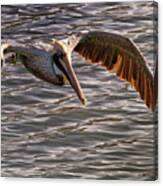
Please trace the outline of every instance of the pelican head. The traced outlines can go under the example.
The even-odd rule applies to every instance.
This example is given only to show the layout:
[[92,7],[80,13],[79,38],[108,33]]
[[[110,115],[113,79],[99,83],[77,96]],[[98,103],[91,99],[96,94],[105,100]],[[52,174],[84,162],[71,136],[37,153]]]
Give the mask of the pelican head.
[[0,53],[1,57],[1,67],[4,65],[5,61],[5,55],[4,55],[6,48],[7,48],[11,45],[8,43],[6,43],[2,45],[1,48],[1,55]]
[[53,51],[56,51],[52,53],[53,61],[57,67],[63,74],[63,76],[65,76],[72,87],[75,91],[82,104],[85,105],[86,103],[86,99],[82,89],[79,81],[72,66],[71,55],[71,51],[68,47],[63,41],[59,40],[53,39]]

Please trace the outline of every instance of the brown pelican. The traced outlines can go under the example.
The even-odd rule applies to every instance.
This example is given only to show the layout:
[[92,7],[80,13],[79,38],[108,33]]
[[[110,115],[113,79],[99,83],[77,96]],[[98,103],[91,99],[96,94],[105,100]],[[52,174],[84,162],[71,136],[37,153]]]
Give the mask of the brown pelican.
[[[2,44],[2,50],[1,52],[2,60],[4,60],[6,55],[10,53],[16,54],[16,59],[21,61],[29,71],[37,77],[47,82],[51,83],[55,85],[63,85],[68,81],[77,94],[82,104],[86,104],[86,99],[76,75],[73,69],[71,59],[71,55],[72,51],[78,52],[82,56],[91,63],[95,63],[103,66],[109,71],[114,71],[118,77],[122,80],[127,80],[135,89],[148,107],[154,112],[156,106],[157,92],[157,87],[155,83],[155,79],[146,65],[145,60],[133,42],[129,39],[125,37],[113,33],[101,32],[89,32],[84,34],[75,35],[63,40],[52,39],[51,42],[45,43],[37,43],[37,45],[29,45],[29,44],[25,47],[15,44],[7,44],[9,43]],[[155,73],[155,78],[157,75]]]

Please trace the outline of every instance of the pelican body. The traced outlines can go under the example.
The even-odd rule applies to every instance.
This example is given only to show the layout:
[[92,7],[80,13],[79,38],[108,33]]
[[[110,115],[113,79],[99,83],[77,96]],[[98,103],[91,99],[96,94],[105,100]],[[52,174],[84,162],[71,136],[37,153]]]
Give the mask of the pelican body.
[[[51,83],[55,85],[63,85],[65,80],[63,74],[62,76],[62,72],[57,68],[55,61],[54,63],[54,58],[57,63],[59,55],[57,53],[55,55],[54,49],[52,44],[50,45],[46,43],[39,43],[42,45],[38,45],[34,46],[29,45],[25,47],[17,45],[11,46],[13,45],[8,45],[6,49],[4,49],[4,55],[5,53],[9,53],[11,52],[16,54],[16,59],[13,60],[20,61],[24,64],[24,65],[32,74],[41,79],[47,82]],[[50,46],[51,48],[48,47]],[[53,53],[54,51],[54,55]]]
[[[24,65],[32,74],[41,79],[47,82],[51,83],[55,85],[63,85],[69,82],[76,93],[82,104],[86,104],[86,99],[77,77],[72,66],[71,57],[73,51],[77,52],[83,57],[90,62],[98,64],[105,67],[109,71],[114,71],[118,77],[122,80],[126,80],[138,91],[140,96],[144,101],[147,106],[153,111],[155,110],[157,97],[157,86],[156,84],[157,74],[156,72],[154,76],[151,73],[146,64],[145,60],[133,42],[129,39],[125,37],[113,33],[101,32],[89,32],[85,34],[74,35],[68,38],[63,40],[59,40],[53,39],[50,42],[44,43],[39,42],[34,45],[28,45],[24,47],[18,44],[12,44],[8,43],[2,44],[1,49],[1,57],[3,62],[9,53],[14,53],[16,57],[16,60],[20,60]],[[157,72],[157,66],[155,71]]]

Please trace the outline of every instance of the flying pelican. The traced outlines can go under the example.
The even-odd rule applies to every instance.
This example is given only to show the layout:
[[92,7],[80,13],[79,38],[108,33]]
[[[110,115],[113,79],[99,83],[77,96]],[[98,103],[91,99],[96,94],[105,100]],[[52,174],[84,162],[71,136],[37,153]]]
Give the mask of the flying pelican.
[[99,32],[96,31],[83,34],[74,35],[68,38],[63,40],[59,40],[53,39],[49,42],[45,43],[37,43],[36,45],[32,45],[28,44],[24,47],[20,45],[6,43],[1,45],[1,53],[2,61],[4,61],[7,54],[15,53],[16,60],[20,60],[24,65],[32,74],[41,79],[47,82],[51,83],[55,85],[64,85],[68,81],[72,87],[75,91],[82,104],[86,104],[86,99],[82,89],[72,66],[71,55],[73,51],[77,52],[83,57],[90,62],[103,66],[109,71],[114,71],[118,77],[122,80],[126,80],[133,86],[145,103],[150,110],[154,111],[156,106],[157,92],[157,67],[154,77],[146,65],[145,60],[133,42],[129,39],[123,36],[117,34],[104,32]]

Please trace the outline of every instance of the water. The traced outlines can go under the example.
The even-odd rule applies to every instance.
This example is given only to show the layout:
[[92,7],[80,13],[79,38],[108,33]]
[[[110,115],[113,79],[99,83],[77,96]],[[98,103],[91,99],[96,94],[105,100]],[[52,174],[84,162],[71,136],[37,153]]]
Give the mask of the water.
[[[113,179],[152,180],[156,178],[156,145],[157,135],[155,130],[157,119],[147,108],[136,92],[125,82],[117,79],[115,75],[107,72],[100,67],[86,63],[80,56],[74,53],[73,56],[74,67],[88,100],[88,107],[81,106],[74,92],[70,86],[61,87],[57,87],[37,79],[29,73],[21,63],[7,65],[2,74],[2,129],[2,176],[13,177],[42,177],[65,178]],[[97,30],[118,33],[131,38],[136,44],[144,56],[151,71],[153,71],[154,64],[153,11],[153,2],[145,2],[129,3],[124,3],[61,4],[47,5],[32,5],[2,6],[2,40],[15,41],[20,42],[25,44],[37,39],[56,38],[62,39],[74,33],[78,33],[84,31]]]

